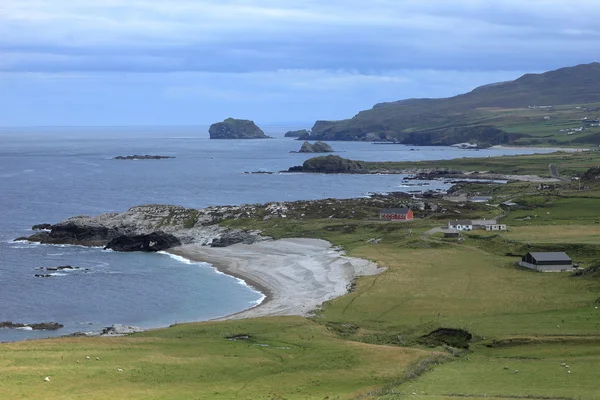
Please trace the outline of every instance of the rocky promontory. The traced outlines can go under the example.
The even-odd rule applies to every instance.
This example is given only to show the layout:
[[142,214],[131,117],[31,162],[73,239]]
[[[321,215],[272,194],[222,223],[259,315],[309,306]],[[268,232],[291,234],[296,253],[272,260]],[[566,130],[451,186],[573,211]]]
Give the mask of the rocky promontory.
[[368,172],[360,161],[348,160],[334,155],[316,157],[305,161],[302,166],[292,167],[287,172],[299,172],[322,173],[348,173],[363,174]]
[[212,124],[209,129],[210,139],[261,139],[270,138],[252,121],[232,118],[228,118],[221,122]]
[[171,159],[176,158],[171,156],[151,155],[130,155],[128,156],[117,156],[112,159],[117,160],[152,160],[167,159]]
[[299,153],[327,153],[334,152],[334,150],[327,143],[320,141],[318,141],[313,144],[307,141],[305,141],[299,151]]
[[218,222],[235,216],[237,211],[242,215],[241,207],[228,206],[193,209],[169,205],[145,205],[134,207],[123,213],[108,213],[97,216],[76,216],[50,226],[49,230],[39,231],[30,236],[16,239],[47,244],[66,244],[99,247],[123,252],[138,251],[152,252],[165,250],[183,244],[196,243],[207,245],[224,242],[231,244],[239,242],[249,243],[265,239],[256,231],[250,231],[221,227]]
[[304,129],[300,130],[298,130],[290,131],[286,132],[284,136],[286,137],[297,138],[301,138],[306,137],[310,135],[310,133],[308,130]]

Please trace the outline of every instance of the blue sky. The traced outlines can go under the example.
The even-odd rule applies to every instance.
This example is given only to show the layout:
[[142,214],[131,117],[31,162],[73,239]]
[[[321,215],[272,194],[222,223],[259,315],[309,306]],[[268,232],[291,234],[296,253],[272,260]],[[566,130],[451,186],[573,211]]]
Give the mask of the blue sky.
[[262,124],[305,123],[310,126],[316,119],[346,119],[378,102],[417,97],[445,97],[468,91],[479,85],[516,78],[526,72],[537,72],[594,61],[600,52],[600,2],[592,0],[302,0],[0,0],[0,126],[55,125],[148,125],[207,124],[229,117],[252,119]]

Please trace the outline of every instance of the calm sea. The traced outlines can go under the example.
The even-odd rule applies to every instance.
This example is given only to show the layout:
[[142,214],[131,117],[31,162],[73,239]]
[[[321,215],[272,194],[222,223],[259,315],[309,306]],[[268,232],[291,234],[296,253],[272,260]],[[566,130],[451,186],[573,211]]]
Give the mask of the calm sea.
[[[221,141],[208,139],[207,127],[121,128],[0,128],[0,321],[26,322],[58,321],[66,327],[53,333],[0,329],[0,341],[11,341],[68,334],[77,331],[92,331],[116,323],[152,328],[180,322],[205,320],[240,311],[255,305],[263,296],[234,278],[218,273],[209,264],[185,262],[162,254],[118,253],[91,248],[13,243],[14,238],[31,234],[30,227],[38,223],[55,223],[74,215],[93,215],[114,211],[122,212],[135,205],[154,203],[175,204],[190,207],[337,197],[342,198],[362,196],[368,193],[407,190],[402,184],[402,175],[385,176],[284,174],[241,174],[246,171],[280,171],[301,163],[311,155],[289,153],[300,148],[300,142],[282,137],[284,132],[295,127],[268,127],[264,130],[275,139]],[[443,147],[424,147],[333,142],[332,146],[342,157],[364,160],[428,160],[532,153],[528,150],[496,150],[472,151]],[[169,160],[132,161],[111,160],[115,155],[156,154],[177,157]],[[59,273],[50,278],[36,278],[37,267],[55,267],[61,265],[77,266],[79,270]],[[433,183],[428,189],[443,188],[443,183]]]

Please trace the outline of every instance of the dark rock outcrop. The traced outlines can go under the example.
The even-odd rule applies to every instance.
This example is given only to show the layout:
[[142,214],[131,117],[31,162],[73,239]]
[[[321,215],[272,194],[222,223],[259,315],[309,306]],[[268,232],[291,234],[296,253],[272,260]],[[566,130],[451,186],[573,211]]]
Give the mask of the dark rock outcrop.
[[53,225],[46,223],[42,224],[33,225],[32,230],[49,230],[53,227],[51,226]]
[[358,161],[350,160],[334,155],[329,155],[327,156],[316,157],[305,161],[302,166],[293,167],[288,170],[288,172],[300,172],[323,173],[365,173],[367,172],[362,163]]
[[136,251],[149,252],[153,252],[162,251],[182,244],[180,240],[173,235],[161,231],[157,231],[152,233],[144,235],[122,235],[113,239],[106,244],[105,249],[109,249],[121,252],[132,252]]
[[67,220],[58,224],[51,226],[51,232],[42,231],[28,237],[22,237],[15,240],[24,240],[46,244],[67,244],[87,246],[103,246],[109,241],[116,237],[120,236],[122,233],[117,230],[103,226],[90,225],[86,225]]
[[154,160],[165,159],[169,159],[176,158],[171,156],[149,155],[132,155],[128,156],[117,156],[112,159],[119,160]]
[[581,177],[582,180],[588,181],[599,180],[600,178],[600,166],[595,166],[597,167],[592,167],[587,170]]
[[209,129],[210,139],[260,139],[269,138],[253,121],[229,118],[221,122],[212,124]]
[[251,244],[257,241],[258,238],[256,234],[248,232],[242,231],[230,231],[223,234],[217,238],[213,239],[210,245],[212,247],[226,247],[238,243]]
[[445,345],[457,348],[462,348],[467,349],[473,338],[472,334],[467,331],[461,329],[447,328],[440,328],[432,332],[419,338],[418,342],[422,344],[434,347]]
[[16,329],[21,328],[31,328],[31,330],[57,330],[65,326],[61,324],[56,322],[47,322],[28,324],[18,323],[14,323],[11,321],[0,322],[0,328]]
[[321,141],[318,141],[313,144],[312,144],[307,141],[305,141],[299,151],[301,153],[325,153],[334,152],[334,150],[328,144]]
[[310,134],[308,130],[304,129],[301,130],[289,131],[285,133],[285,137],[299,138],[303,138],[309,136]]

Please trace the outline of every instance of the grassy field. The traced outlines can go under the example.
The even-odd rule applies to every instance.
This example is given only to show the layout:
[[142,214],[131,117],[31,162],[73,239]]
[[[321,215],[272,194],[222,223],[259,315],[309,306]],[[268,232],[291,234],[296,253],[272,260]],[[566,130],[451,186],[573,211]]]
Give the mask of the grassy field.
[[[598,366],[600,362],[600,342],[596,339],[583,340],[561,339],[543,340],[525,345],[518,345],[507,348],[487,348],[481,345],[468,358],[464,357],[457,361],[439,366],[432,372],[413,382],[389,389],[390,394],[379,396],[379,400],[389,400],[406,398],[447,399],[465,398],[492,399],[527,398],[552,399],[600,399],[600,392],[598,388]],[[566,363],[569,368],[560,365]]]
[[[415,360],[427,354],[424,350],[385,346],[378,346],[342,340],[322,326],[303,318],[291,317],[229,322],[179,325],[172,328],[147,332],[126,338],[69,338],[1,345],[0,390],[2,398],[21,399],[115,399],[311,399],[315,398],[346,399],[378,386],[399,375]],[[226,338],[234,335],[249,335],[251,339],[235,341]],[[51,376],[51,382],[42,381],[45,376]]]
[[550,177],[549,164],[553,164],[557,166],[558,173],[565,176],[578,175],[586,171],[589,167],[600,165],[600,151],[587,151],[585,152],[557,152],[549,154],[540,154],[486,158],[462,158],[458,159],[414,162],[364,162],[365,167],[372,170],[386,169],[391,170],[397,169],[401,170],[421,168],[443,168],[467,171],[485,171],[506,174],[531,174]]
[[[421,213],[424,218],[408,223],[386,223],[366,217],[376,211],[375,204],[357,212],[358,202],[331,203],[335,215],[315,204],[290,212],[288,218],[226,221],[229,226],[259,229],[274,237],[321,237],[343,247],[353,256],[373,260],[388,269],[379,275],[359,278],[351,293],[326,303],[312,318],[284,317],[236,321],[183,324],[121,338],[63,338],[0,345],[0,398],[27,399],[379,399],[425,398],[430,399],[600,399],[600,278],[597,273],[575,278],[568,273],[539,273],[516,266],[520,254],[533,250],[566,251],[585,267],[600,259],[600,202],[597,185],[584,192],[569,180],[540,190],[536,184],[518,183],[503,185],[462,185],[456,190],[477,193],[488,191],[497,199],[512,199],[523,206],[512,210],[482,205],[470,206],[439,200],[441,206],[460,211],[460,218],[502,217],[510,231],[499,233],[476,231],[464,234],[464,241],[449,240],[428,232],[459,214]],[[580,172],[600,163],[599,153],[559,153],[554,155],[441,162],[477,168],[488,167],[512,173],[517,170],[540,174],[553,162],[563,170]],[[473,335],[468,350],[445,346],[430,347],[421,337],[439,328],[463,329]],[[382,240],[376,245],[366,242],[374,237]]]

